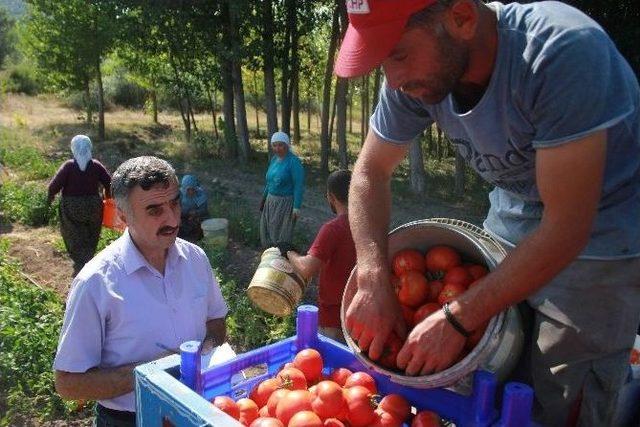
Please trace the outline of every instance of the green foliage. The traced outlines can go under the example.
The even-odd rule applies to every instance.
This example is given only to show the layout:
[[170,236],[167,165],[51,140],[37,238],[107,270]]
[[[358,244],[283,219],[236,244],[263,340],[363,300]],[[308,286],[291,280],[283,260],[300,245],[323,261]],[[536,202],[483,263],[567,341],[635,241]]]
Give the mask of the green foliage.
[[24,417],[42,419],[65,418],[70,414],[72,404],[63,402],[55,391],[52,365],[64,311],[64,303],[55,292],[37,287],[20,276],[20,266],[8,258],[8,242],[3,239],[0,244],[0,406],[2,415],[0,425],[19,425]]
[[216,189],[208,196],[211,201],[209,211],[212,217],[228,218],[229,222],[229,234],[232,239],[252,248],[260,248],[259,231],[259,224],[256,220],[255,215],[242,199],[228,197],[230,196]]
[[44,157],[42,153],[34,147],[22,145],[20,139],[16,140],[16,133],[4,128],[0,127],[0,140],[2,144],[0,147],[0,159],[2,159],[3,164],[19,174],[21,179],[26,181],[35,180],[51,179],[57,170],[58,166]]
[[294,334],[295,330],[294,316],[280,317],[269,315],[254,306],[248,297],[245,290],[239,287],[236,281],[224,273],[224,268],[229,257],[224,249],[208,250],[208,256],[213,267],[224,297],[229,307],[229,313],[226,320],[229,341],[237,352],[243,352],[278,341]]
[[2,7],[0,7],[0,69],[3,68],[6,57],[13,52],[14,48],[15,41],[13,35],[13,31],[14,23],[13,19],[9,16],[8,11]]
[[50,224],[54,224],[58,222],[58,201],[49,206],[47,203],[47,190],[42,184],[31,182],[21,184],[10,181],[0,187],[0,210],[5,218],[11,222],[19,222],[23,224],[36,227]]
[[0,87],[3,92],[12,93],[22,93],[28,95],[36,95],[42,90],[41,85],[33,68],[30,64],[24,62],[19,64],[11,66],[3,75],[0,79]]

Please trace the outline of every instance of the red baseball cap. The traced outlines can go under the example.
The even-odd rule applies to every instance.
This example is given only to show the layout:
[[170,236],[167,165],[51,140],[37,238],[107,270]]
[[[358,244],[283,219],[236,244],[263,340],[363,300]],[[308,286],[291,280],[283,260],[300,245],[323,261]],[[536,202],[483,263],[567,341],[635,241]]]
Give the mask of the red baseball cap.
[[334,66],[334,70],[337,75],[344,78],[359,76],[367,73],[384,61],[395,45],[399,42],[409,17],[413,14],[435,3],[437,0],[346,0],[346,5],[349,18],[349,25],[341,45],[339,53]]

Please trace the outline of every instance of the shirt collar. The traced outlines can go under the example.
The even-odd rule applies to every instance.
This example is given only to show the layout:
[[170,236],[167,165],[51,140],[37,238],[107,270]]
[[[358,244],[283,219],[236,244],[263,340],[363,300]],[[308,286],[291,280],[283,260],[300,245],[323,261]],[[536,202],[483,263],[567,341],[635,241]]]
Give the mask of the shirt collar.
[[[150,265],[139,250],[135,245],[131,237],[127,228],[122,236],[123,242],[123,247],[122,251],[125,273],[129,275],[135,272],[140,268],[145,267],[152,271],[157,271],[154,267]],[[187,257],[181,239],[176,239],[176,241],[169,249],[166,264],[167,266],[176,264],[180,258],[187,260]]]

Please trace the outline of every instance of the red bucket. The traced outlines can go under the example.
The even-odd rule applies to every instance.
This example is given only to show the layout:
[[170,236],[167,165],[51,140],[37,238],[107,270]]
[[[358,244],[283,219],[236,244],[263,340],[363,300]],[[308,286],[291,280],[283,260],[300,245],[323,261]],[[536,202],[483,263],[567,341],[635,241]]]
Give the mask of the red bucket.
[[109,198],[103,200],[103,214],[102,225],[119,231],[124,231],[126,224],[122,222],[117,214],[116,204],[114,199]]

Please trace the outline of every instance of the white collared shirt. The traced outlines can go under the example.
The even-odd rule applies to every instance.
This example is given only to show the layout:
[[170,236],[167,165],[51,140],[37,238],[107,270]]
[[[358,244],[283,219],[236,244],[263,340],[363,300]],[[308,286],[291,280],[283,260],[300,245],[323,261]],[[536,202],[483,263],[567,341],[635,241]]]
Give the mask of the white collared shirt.
[[[176,349],[185,341],[203,339],[206,334],[206,320],[226,317],[228,309],[205,253],[197,246],[179,238],[168,251],[164,277],[159,271],[149,264],[133,243],[127,229],[124,234],[87,263],[74,280],[68,297],[66,310],[53,369],[67,372],[82,373],[93,367],[110,368],[132,363],[152,361],[165,351],[162,347]],[[115,410],[135,411],[135,392],[99,402],[104,406]]]

